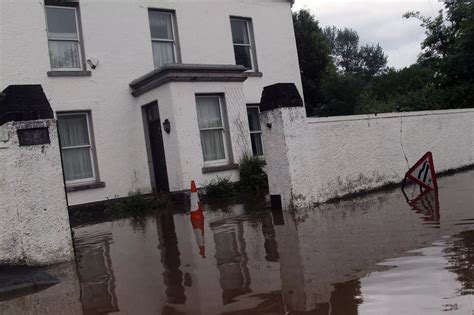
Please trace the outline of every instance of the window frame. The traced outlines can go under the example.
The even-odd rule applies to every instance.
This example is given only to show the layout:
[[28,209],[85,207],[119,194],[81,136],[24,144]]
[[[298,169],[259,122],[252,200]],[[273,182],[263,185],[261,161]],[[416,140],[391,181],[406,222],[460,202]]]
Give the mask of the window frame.
[[[230,17],[231,35],[234,52],[234,58],[236,63],[235,46],[245,47],[249,47],[250,52],[250,56],[251,68],[247,69],[247,72],[259,72],[256,51],[256,45],[253,26],[253,22],[252,18],[247,17],[235,16],[231,15]],[[249,39],[249,44],[242,44],[234,43],[234,40],[232,32],[232,20],[244,21],[246,26],[247,35]]]
[[[57,112],[56,115],[57,120],[59,121],[60,117],[69,116],[75,116],[82,115],[86,116],[89,145],[81,145],[77,146],[63,147],[60,142],[61,160],[62,158],[62,151],[64,150],[80,148],[84,148],[88,147],[91,161],[92,171],[92,177],[80,179],[72,180],[66,180],[66,176],[64,175],[66,186],[72,186],[90,183],[99,182],[99,178],[98,174],[96,154],[95,147],[91,117],[91,111],[68,111],[66,112]],[[59,133],[59,127],[58,129],[58,135]]]
[[[148,23],[150,34],[153,62],[154,68],[156,69],[160,67],[165,66],[163,65],[157,67],[154,62],[154,58],[153,45],[154,42],[160,42],[173,43],[173,54],[174,58],[173,62],[168,64],[181,63],[181,58],[179,42],[178,28],[176,14],[174,10],[161,9],[157,8],[148,8]],[[171,19],[171,24],[173,40],[152,37],[151,28],[150,12],[155,12],[169,15]]]
[[[230,140],[228,134],[228,129],[227,118],[225,110],[224,96],[221,94],[216,93],[216,94],[195,94],[196,104],[196,115],[198,113],[198,109],[199,105],[198,100],[200,98],[207,98],[214,97],[218,99],[219,104],[219,108],[222,125],[221,127],[203,128],[202,130],[199,126],[199,120],[198,115],[196,116],[197,118],[201,149],[203,158],[204,166],[206,167],[211,166],[219,166],[228,165],[232,163]],[[222,130],[222,134],[225,158],[217,160],[205,161],[204,152],[201,137],[201,132],[209,130]]]
[[[253,156],[262,158],[265,154],[263,143],[262,134],[263,133],[262,128],[260,122],[260,118],[259,121],[260,131],[254,131],[250,130],[250,121],[249,124],[249,129],[250,135],[255,134],[259,134],[262,146],[261,147],[262,154],[260,155],[256,155],[252,147],[252,152]],[[257,109],[258,113],[259,116],[260,114],[260,106],[256,104],[247,104],[247,115],[249,109]]]
[[[48,44],[48,54],[50,58],[50,65],[51,71],[63,72],[74,71],[72,72],[82,71],[86,70],[85,53],[84,46],[83,42],[82,29],[80,21],[80,12],[78,4],[68,4],[60,5],[55,4],[55,5],[44,5],[46,25],[46,29]],[[76,30],[77,39],[68,39],[54,38],[50,38],[48,27],[48,17],[46,12],[47,8],[54,8],[74,10],[75,14]],[[50,47],[50,41],[61,41],[70,42],[74,41],[77,42],[79,55],[80,64],[80,68],[53,68],[51,60]]]

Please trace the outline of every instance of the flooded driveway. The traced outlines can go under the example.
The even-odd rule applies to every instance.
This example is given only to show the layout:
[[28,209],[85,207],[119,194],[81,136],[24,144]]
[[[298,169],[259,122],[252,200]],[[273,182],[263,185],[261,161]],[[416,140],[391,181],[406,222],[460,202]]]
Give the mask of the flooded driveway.
[[206,210],[204,221],[192,222],[187,214],[163,214],[142,219],[129,219],[74,228],[78,268],[67,268],[57,273],[63,282],[38,293],[0,303],[0,312],[15,314],[40,312],[50,303],[57,306],[51,311],[92,314],[112,313],[133,314],[402,314],[474,314],[474,171],[440,179],[439,195],[421,195],[415,187],[409,187],[407,193],[410,205],[400,190],[374,194],[334,204],[329,204],[302,211],[277,213],[254,205],[236,205],[221,209]]

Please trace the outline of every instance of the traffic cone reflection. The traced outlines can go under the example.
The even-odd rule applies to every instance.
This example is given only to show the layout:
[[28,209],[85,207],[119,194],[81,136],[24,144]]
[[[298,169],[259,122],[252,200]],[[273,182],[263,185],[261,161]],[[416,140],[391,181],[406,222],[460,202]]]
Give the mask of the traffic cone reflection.
[[199,249],[199,254],[203,257],[201,258],[206,258],[205,253],[204,229],[204,216],[197,217],[191,215],[191,221],[193,228],[197,244]]
[[199,254],[205,259],[205,254],[204,231],[204,223],[203,206],[199,199],[199,197],[196,186],[195,182],[191,180],[191,205],[190,210],[191,221],[194,232],[196,239],[197,244],[199,248]]

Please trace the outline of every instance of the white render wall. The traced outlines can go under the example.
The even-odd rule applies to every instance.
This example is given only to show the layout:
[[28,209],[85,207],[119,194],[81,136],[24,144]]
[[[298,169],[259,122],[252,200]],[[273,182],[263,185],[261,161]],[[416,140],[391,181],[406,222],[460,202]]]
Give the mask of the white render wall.
[[227,177],[234,181],[238,181],[238,170],[229,170],[216,173],[202,173],[204,163],[197,117],[196,94],[212,94],[223,95],[227,114],[228,126],[231,139],[231,149],[234,163],[238,163],[244,153],[251,152],[250,137],[244,93],[241,82],[228,82],[224,83],[214,82],[177,82],[167,84],[145,94],[137,99],[141,106],[157,100],[161,121],[168,119],[172,128],[170,134],[163,133],[169,183],[171,191],[178,191],[190,189],[190,181],[195,180],[198,186],[205,185],[218,175],[220,177]]
[[[81,20],[86,59],[92,57],[99,59],[99,64],[90,77],[47,77],[50,66],[43,1],[31,0],[1,0],[0,5],[0,90],[11,84],[41,84],[55,112],[91,110],[100,179],[107,185],[103,188],[69,193],[69,204],[73,205],[125,196],[131,191],[150,192],[151,186],[141,109],[142,101],[131,96],[128,83],[153,69],[153,61],[147,8],[172,9],[176,11],[182,63],[213,64],[235,64],[229,16],[252,17],[259,69],[264,77],[249,77],[243,84],[244,103],[259,103],[263,86],[281,82],[294,82],[302,94],[301,83],[289,1],[281,0],[260,0],[256,1],[238,0],[213,1],[195,0],[120,0],[116,1],[96,0],[80,0]],[[179,157],[173,155],[168,161],[170,170],[184,166],[183,174],[171,174],[170,179],[180,189],[189,185],[187,177],[194,176],[202,184],[212,176],[199,173],[200,165],[187,165],[197,152],[193,151],[193,156]],[[195,91],[194,84],[184,84],[178,87],[187,95]],[[169,141],[164,151],[175,152],[182,149]],[[213,173],[214,175],[235,177],[235,172]],[[194,126],[183,125],[180,129],[191,128],[185,132],[195,133]],[[162,97],[169,98],[170,89]],[[239,107],[238,112],[243,114],[245,109]],[[191,103],[179,106],[195,106]],[[246,122],[246,114],[240,118]]]
[[[0,160],[2,164],[0,171],[0,265],[48,265],[73,260],[74,256],[64,184],[56,123],[53,119],[23,122],[11,122],[0,126]],[[17,129],[41,128],[46,126],[49,130],[51,144],[42,145],[19,146],[17,133]]]
[[[263,127],[263,138],[267,161],[267,171],[269,176],[270,194],[281,194],[285,206],[303,207],[345,195],[383,186],[387,184],[401,182],[409,168],[429,150],[433,153],[436,172],[450,170],[474,164],[474,109],[464,109],[371,115],[319,118],[307,118],[302,107],[275,109],[262,114],[262,127],[271,122],[272,128]],[[285,180],[280,177],[285,171],[290,175]]]

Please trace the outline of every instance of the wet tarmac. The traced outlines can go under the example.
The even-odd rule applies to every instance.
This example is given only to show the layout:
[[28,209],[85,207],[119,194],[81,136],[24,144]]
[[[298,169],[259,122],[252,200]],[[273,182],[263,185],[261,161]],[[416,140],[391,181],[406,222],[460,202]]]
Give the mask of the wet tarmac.
[[474,171],[439,179],[439,193],[422,193],[413,186],[407,188],[408,201],[399,189],[296,212],[273,212],[254,202],[229,206],[222,209],[207,209],[204,220],[192,220],[185,214],[163,214],[145,218],[119,220],[74,228],[77,264],[50,268],[61,283],[36,293],[0,302],[0,314],[106,314],[110,313],[133,314],[345,314],[474,314]]

